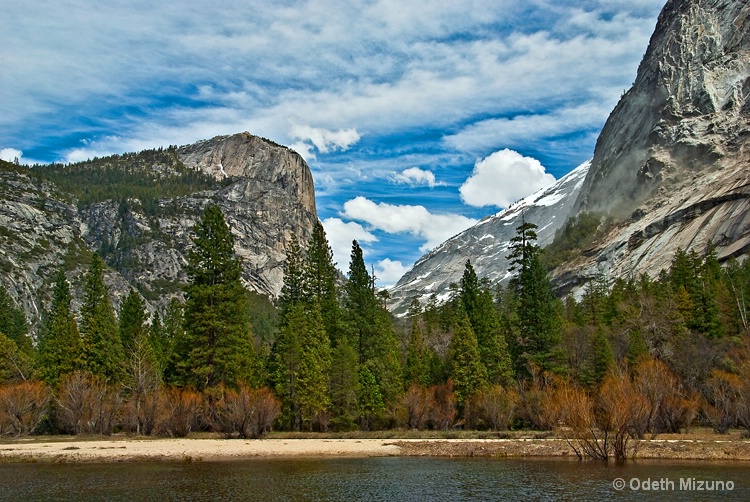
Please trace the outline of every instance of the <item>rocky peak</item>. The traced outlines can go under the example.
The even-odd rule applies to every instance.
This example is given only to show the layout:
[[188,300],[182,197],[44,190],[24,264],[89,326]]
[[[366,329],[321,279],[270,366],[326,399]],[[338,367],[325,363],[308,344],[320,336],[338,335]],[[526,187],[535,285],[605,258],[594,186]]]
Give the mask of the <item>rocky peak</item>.
[[591,168],[577,201],[575,210],[607,212],[617,222],[588,255],[556,271],[557,281],[566,289],[573,289],[590,275],[603,273],[612,277],[630,276],[646,272],[654,275],[669,265],[677,249],[693,249],[702,253],[710,241],[715,245],[720,260],[746,255],[750,247],[750,130],[750,3],[733,0],[671,0],[664,7],[632,88],[624,95],[610,116],[598,140]]
[[[303,244],[310,239],[317,217],[312,176],[306,163],[295,151],[246,133],[220,137],[175,149],[146,151],[82,163],[74,182],[66,178],[71,166],[45,178],[42,167],[39,172],[2,163],[0,170],[0,280],[23,307],[32,322],[37,321],[50,292],[52,278],[60,267],[65,268],[75,287],[86,268],[92,251],[99,251],[110,268],[107,279],[115,304],[133,287],[142,294],[152,310],[160,309],[173,297],[182,293],[180,287],[186,280],[184,269],[191,242],[191,230],[208,204],[219,204],[235,238],[235,251],[241,259],[244,283],[252,290],[274,297],[278,295],[283,285],[283,265],[293,234]],[[166,195],[169,184],[162,187],[162,198],[143,200],[136,195],[125,198],[105,181],[107,190],[97,200],[82,202],[47,179],[55,179],[68,188],[90,177],[87,173],[97,169],[133,185],[158,183],[159,176],[170,176],[166,183],[178,183],[181,176],[188,176],[181,188]],[[201,181],[193,193],[188,193],[193,169],[214,176],[217,183]],[[109,193],[118,193],[120,199],[109,198]]]
[[624,95],[608,119],[597,142],[591,169],[576,208],[592,211],[607,212],[616,216],[627,216],[643,201],[693,176],[718,167],[717,162],[735,155],[748,136],[748,119],[750,115],[750,4],[735,0],[670,0],[663,9],[632,88]]

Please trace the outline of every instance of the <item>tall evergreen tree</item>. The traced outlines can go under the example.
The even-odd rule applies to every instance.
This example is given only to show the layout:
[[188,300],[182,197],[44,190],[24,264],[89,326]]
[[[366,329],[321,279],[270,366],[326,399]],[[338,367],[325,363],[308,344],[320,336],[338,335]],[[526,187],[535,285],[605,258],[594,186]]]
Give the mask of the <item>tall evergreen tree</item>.
[[509,285],[517,297],[518,312],[517,316],[518,328],[517,336],[512,340],[511,349],[516,375],[521,376],[529,376],[529,365],[533,364],[543,371],[561,372],[564,359],[561,348],[562,332],[561,313],[553,294],[546,270],[540,258],[540,248],[535,244],[536,236],[536,225],[525,222],[516,229],[517,235],[511,241],[511,253],[508,257],[518,274]]
[[70,309],[71,297],[68,281],[62,269],[57,274],[53,291],[52,303],[46,317],[45,337],[39,341],[39,370],[41,379],[53,387],[57,384],[60,378],[82,368],[83,364],[83,347],[77,323],[73,314]]
[[304,283],[308,297],[314,299],[320,306],[324,326],[332,345],[335,346],[341,337],[343,329],[337,287],[338,273],[333,258],[333,253],[328,241],[322,224],[318,221],[315,225],[307,250],[306,258],[304,262]]
[[303,325],[299,331],[301,354],[299,368],[299,398],[302,423],[312,430],[316,423],[322,430],[323,424],[323,418],[329,410],[331,402],[330,393],[331,351],[330,342],[325,329],[319,306],[316,301],[306,307],[301,304],[298,313],[302,318],[297,321]]
[[492,294],[488,287],[481,284],[470,261],[466,261],[459,292],[462,305],[477,339],[482,363],[485,365],[489,382],[506,385],[512,377],[511,361],[502,327]]
[[421,319],[422,315],[419,300],[415,298],[410,305],[408,316],[411,320],[411,325],[410,336],[407,348],[407,353],[406,362],[404,370],[404,382],[406,388],[413,383],[426,386],[430,383],[429,361],[424,339]]
[[284,266],[284,281],[279,299],[279,316],[282,322],[290,308],[300,302],[308,300],[307,295],[308,289],[305,284],[305,270],[304,255],[296,235],[292,235]]
[[92,374],[113,382],[121,382],[125,375],[124,352],[119,335],[117,322],[108,291],[104,283],[104,262],[98,253],[94,253],[90,266],[85,278],[84,293],[84,299],[81,308],[81,330],[83,337],[84,358],[86,369]]
[[146,336],[148,332],[147,321],[147,313],[145,307],[145,303],[140,295],[132,289],[126,298],[122,303],[119,312],[119,327],[120,339],[127,354],[132,350],[135,340]]
[[195,387],[200,390],[221,385],[235,386],[240,383],[252,383],[254,370],[254,350],[244,288],[242,284],[240,264],[234,253],[234,239],[220,208],[210,204],[193,230],[193,246],[189,253],[187,269],[189,282],[185,289],[186,299],[184,314],[184,336],[177,344],[176,382],[182,385]]
[[32,341],[28,333],[28,323],[25,314],[22,309],[16,306],[14,301],[5,287],[0,286],[0,332],[12,340],[18,349],[28,357],[32,357],[34,350]]
[[477,340],[467,316],[463,314],[459,318],[452,338],[450,350],[451,358],[451,375],[454,385],[454,390],[459,406],[463,406],[469,398],[487,384],[487,375],[486,368],[482,363]]
[[350,342],[359,354],[360,374],[364,365],[368,365],[368,370],[373,374],[383,399],[388,403],[395,399],[401,390],[401,379],[400,356],[397,338],[390,315],[383,307],[376,295],[373,278],[368,272],[364,262],[362,250],[355,239],[353,242],[350,266],[345,292],[345,312],[352,332],[349,336]]

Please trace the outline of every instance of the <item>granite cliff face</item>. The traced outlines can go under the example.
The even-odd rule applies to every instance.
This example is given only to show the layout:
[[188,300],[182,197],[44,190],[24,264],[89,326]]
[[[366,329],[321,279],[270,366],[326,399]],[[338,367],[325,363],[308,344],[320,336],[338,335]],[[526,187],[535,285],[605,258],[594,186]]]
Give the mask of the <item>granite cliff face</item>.
[[[669,266],[678,248],[703,252],[710,240],[716,246],[720,260],[745,256],[750,250],[750,3],[736,0],[670,0],[664,7],[632,88],[625,93],[605,124],[588,171],[576,170],[586,178],[575,183],[575,191],[552,187],[567,198],[563,204],[540,208],[532,201],[544,201],[545,193],[535,194],[525,200],[525,219],[539,226],[539,245],[549,244],[567,217],[587,212],[607,216],[606,230],[601,227],[593,245],[553,272],[553,280],[561,293],[576,292],[592,277],[603,274],[611,278],[632,276],[647,272],[654,275]],[[448,283],[459,280],[465,260],[470,258],[478,273],[496,283],[508,278],[507,246],[521,218],[512,214],[519,208],[510,208],[459,234],[420,259],[392,290],[394,311],[401,312],[413,297],[424,298],[432,293],[446,294]]]
[[704,251],[709,241],[716,245],[720,260],[745,256],[750,248],[750,56],[750,3],[731,0],[671,0],[664,7],[632,88],[626,93],[610,116],[598,140],[591,167],[573,211],[596,211],[610,214],[619,223],[599,239],[587,258],[582,258],[555,271],[556,280],[563,290],[573,290],[594,273],[603,273],[611,277],[622,277],[648,272],[652,275],[669,266],[677,248]]
[[[292,235],[307,243],[317,218],[312,176],[306,163],[296,152],[246,133],[219,137],[174,149],[175,160],[184,172],[201,171],[217,180],[209,188],[185,195],[159,198],[146,204],[137,198],[99,200],[86,205],[31,170],[4,163],[0,172],[0,279],[23,307],[32,322],[38,321],[44,298],[48,297],[52,277],[63,266],[74,286],[78,285],[92,251],[100,251],[109,267],[106,278],[116,304],[133,286],[145,297],[151,310],[158,309],[180,292],[180,286],[186,279],[184,269],[192,229],[208,203],[220,205],[235,238],[235,251],[242,260],[244,284],[250,289],[271,296],[277,296],[283,284],[283,264]],[[180,176],[169,165],[154,160],[145,168],[149,172]],[[129,154],[137,162],[140,154]]]

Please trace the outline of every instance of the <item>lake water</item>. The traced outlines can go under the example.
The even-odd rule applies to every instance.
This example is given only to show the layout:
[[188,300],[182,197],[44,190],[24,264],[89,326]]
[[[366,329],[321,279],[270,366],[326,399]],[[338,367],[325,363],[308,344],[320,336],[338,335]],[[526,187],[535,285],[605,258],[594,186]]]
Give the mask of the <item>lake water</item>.
[[[312,500],[350,501],[436,500],[443,501],[534,500],[750,500],[750,463],[666,462],[640,461],[623,466],[566,460],[385,457],[356,459],[351,458],[250,460],[219,462],[183,462],[83,464],[0,464],[0,500],[17,501],[50,501],[54,500],[109,501],[155,500],[160,502],[190,500],[247,500],[251,501]],[[619,477],[626,487],[618,491],[612,485]],[[701,481],[704,488],[726,488],[719,491],[700,491]]]

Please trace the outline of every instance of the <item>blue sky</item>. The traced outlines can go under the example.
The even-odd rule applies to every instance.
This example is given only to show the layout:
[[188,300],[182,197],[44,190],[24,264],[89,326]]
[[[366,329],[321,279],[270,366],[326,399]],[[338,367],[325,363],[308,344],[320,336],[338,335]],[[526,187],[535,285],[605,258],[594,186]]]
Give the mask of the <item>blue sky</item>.
[[359,240],[383,287],[395,282],[424,252],[490,214],[552,182],[592,156],[597,135],[620,96],[631,85],[664,0],[462,0],[394,0],[172,1],[13,0],[4,3],[0,28],[0,157],[25,162],[76,161],[91,157],[174,144],[182,145],[215,136],[246,131],[297,149],[309,162],[315,179],[318,209],[340,268],[347,270],[352,238]]

